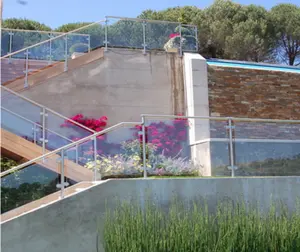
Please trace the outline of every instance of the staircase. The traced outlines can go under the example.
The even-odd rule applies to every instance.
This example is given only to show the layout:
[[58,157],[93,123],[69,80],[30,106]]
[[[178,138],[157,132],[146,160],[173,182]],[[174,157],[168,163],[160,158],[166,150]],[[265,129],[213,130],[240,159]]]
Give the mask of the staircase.
[[[2,138],[0,144],[2,153],[18,161],[19,165],[1,173],[2,191],[1,218],[3,222],[49,203],[93,186],[92,180],[97,180],[99,174],[84,167],[87,162],[96,161],[97,155],[97,138],[107,133],[113,133],[120,128],[136,126],[139,122],[117,124],[101,132],[96,133],[48,108],[18,94],[25,89],[31,88],[53,77],[95,61],[104,57],[104,52],[113,47],[139,49],[145,54],[147,49],[163,50],[165,43],[169,41],[169,36],[178,27],[178,23],[168,23],[166,27],[165,22],[113,17],[106,17],[106,19],[85,26],[69,32],[1,57],[1,71],[2,75],[1,84],[1,134]],[[87,44],[83,45],[70,38],[78,33],[88,38]],[[72,124],[72,128],[66,128],[60,127],[67,121]],[[118,21],[108,25],[109,18]],[[81,140],[73,142],[71,135]],[[25,187],[21,194],[18,190],[21,186]],[[114,154],[121,150],[115,150],[109,154]],[[131,29],[133,33],[127,34]],[[197,50],[196,44],[192,46]],[[183,48],[179,48],[181,53]]]
[[[58,183],[61,176],[66,183],[65,186],[72,185],[82,181],[93,181],[93,172],[83,167],[83,164],[78,161],[83,154],[82,148],[72,149],[64,156],[65,160],[63,160],[64,167],[63,172],[61,166],[61,152],[54,153],[45,158],[38,158],[41,156],[46,155],[52,151],[73,142],[69,135],[76,135],[79,139],[91,135],[95,132],[82,125],[63,116],[56,112],[20,95],[1,85],[1,139],[0,144],[2,156],[10,158],[20,163],[19,168],[13,173],[5,171],[1,173],[2,196],[8,191],[8,197],[6,200],[10,200],[13,191],[23,184],[23,185],[35,183],[34,178],[35,174],[39,173],[46,181],[50,179],[55,179]],[[61,128],[61,125],[67,122],[72,123],[72,128]],[[1,198],[3,207],[5,209],[5,196]],[[31,160],[36,160],[27,165],[25,164]],[[52,186],[51,193],[56,190]]]
[[[30,71],[26,76],[24,73],[24,60],[14,59],[9,64],[7,59],[3,61],[5,62],[1,67],[4,74],[4,80],[2,77],[2,85],[16,92],[20,92],[27,88],[33,87],[51,78],[61,74],[65,72],[65,62],[55,62],[49,65],[48,65],[47,61],[28,60],[28,64]],[[75,69],[99,59],[104,57],[104,48],[100,48],[88,53],[84,54],[77,57],[68,61],[68,71]]]

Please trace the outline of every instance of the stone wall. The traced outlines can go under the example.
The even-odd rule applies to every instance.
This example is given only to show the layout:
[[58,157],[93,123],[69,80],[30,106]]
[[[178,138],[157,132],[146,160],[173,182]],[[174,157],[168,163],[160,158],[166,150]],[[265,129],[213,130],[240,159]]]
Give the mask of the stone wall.
[[300,119],[300,74],[283,72],[228,67],[212,66],[208,66],[208,76],[209,98],[210,115],[215,116],[226,116],[241,117],[260,118],[283,119]]

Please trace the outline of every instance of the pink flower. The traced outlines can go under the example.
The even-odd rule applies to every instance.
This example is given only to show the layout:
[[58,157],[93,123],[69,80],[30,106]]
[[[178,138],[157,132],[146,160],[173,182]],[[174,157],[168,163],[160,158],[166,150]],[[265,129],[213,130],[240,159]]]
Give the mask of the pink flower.
[[169,37],[170,39],[176,37],[180,36],[180,34],[178,33],[172,33],[174,34],[170,34]]

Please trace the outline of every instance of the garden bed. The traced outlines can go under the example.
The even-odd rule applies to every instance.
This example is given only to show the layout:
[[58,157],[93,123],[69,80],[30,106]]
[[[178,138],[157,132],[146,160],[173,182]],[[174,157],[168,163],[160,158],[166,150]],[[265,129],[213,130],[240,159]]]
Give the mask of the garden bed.
[[143,208],[138,204],[126,203],[122,203],[113,211],[109,211],[106,213],[103,239],[106,252],[114,251],[131,252],[139,251],[148,252],[180,251],[189,252],[205,252],[210,251],[227,252],[269,252],[278,251],[296,252],[300,251],[300,208],[292,214],[288,215],[284,207],[279,208],[274,205],[270,208],[268,213],[262,213],[256,208],[247,209],[243,203],[235,205],[231,203],[220,203],[215,213],[209,212],[207,205],[196,202],[188,205],[182,202],[175,200],[168,209],[163,209],[149,201]]

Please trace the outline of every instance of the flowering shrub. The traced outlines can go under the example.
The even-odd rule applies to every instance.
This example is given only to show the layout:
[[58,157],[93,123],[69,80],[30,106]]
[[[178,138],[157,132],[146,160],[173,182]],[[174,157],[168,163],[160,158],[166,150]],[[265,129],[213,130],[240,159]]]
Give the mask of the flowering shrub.
[[[154,150],[155,155],[164,153],[165,156],[169,157],[173,157],[177,155],[182,151],[187,140],[187,136],[188,122],[186,118],[176,118],[169,124],[162,122],[154,122],[150,123],[150,125],[145,127],[146,129],[146,143],[155,145],[155,152]],[[142,126],[138,125],[135,127],[140,131],[142,130]],[[140,141],[142,141],[142,137],[140,134],[139,137]]]
[[[103,131],[106,126],[107,126],[107,122],[108,118],[105,116],[103,116],[98,119],[91,118],[85,117],[81,114],[78,114],[70,118],[72,120],[88,128],[97,132]],[[79,131],[79,129],[83,129],[85,128],[78,126],[80,125],[75,124],[71,121],[70,120],[66,120],[64,124],[61,125],[61,127],[70,128],[74,129],[75,131]],[[70,137],[73,141],[78,140],[80,139],[71,135]],[[97,139],[102,139],[105,137],[102,135],[97,137],[99,138]]]
[[151,168],[148,172],[151,174],[158,175],[201,175],[199,174],[200,170],[199,167],[195,166],[192,162],[186,158],[178,157],[166,157],[166,156],[162,154],[156,156],[150,161],[151,165]]
[[141,164],[141,160],[140,156],[136,155],[130,156],[132,157],[127,157],[121,154],[116,154],[118,155],[110,156],[102,156],[98,155],[97,158],[96,163],[95,161],[91,161],[86,164],[85,167],[89,169],[97,169],[100,173],[102,177],[114,175],[128,175],[141,174],[143,170]]

